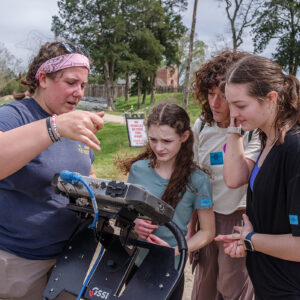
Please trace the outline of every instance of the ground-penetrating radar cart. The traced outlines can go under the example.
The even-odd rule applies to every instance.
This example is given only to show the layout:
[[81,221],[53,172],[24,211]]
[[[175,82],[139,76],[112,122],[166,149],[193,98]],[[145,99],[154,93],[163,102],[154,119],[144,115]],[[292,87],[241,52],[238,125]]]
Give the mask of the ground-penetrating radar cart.
[[[83,220],[83,224],[73,236],[54,267],[43,295],[43,300],[51,300],[56,298],[61,292],[75,295],[79,299],[98,299],[143,300],[152,299],[159,300],[169,299],[183,273],[187,255],[187,246],[183,234],[172,220],[174,212],[173,208],[138,185],[83,176],[63,170],[53,178],[52,185],[57,192],[67,196],[70,200],[68,208],[79,213]],[[177,241],[180,254],[179,266],[175,270],[174,261],[174,249],[153,244],[138,239],[134,231],[134,221],[137,217],[147,219],[167,227],[174,235]],[[147,254],[138,268],[136,265],[136,260],[141,249]]]

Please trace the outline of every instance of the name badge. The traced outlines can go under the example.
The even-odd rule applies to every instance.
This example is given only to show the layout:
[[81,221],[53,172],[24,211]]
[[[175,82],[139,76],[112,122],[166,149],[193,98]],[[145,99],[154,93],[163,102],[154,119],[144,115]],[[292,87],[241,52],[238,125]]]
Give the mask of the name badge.
[[298,216],[299,215],[289,215],[289,220],[291,225],[299,225]]
[[207,198],[206,199],[202,199],[200,200],[201,206],[201,207],[205,208],[203,207],[211,207],[211,199]]
[[212,152],[214,153],[210,153],[210,164],[213,165],[222,165],[224,163],[223,158],[223,153],[221,152]]

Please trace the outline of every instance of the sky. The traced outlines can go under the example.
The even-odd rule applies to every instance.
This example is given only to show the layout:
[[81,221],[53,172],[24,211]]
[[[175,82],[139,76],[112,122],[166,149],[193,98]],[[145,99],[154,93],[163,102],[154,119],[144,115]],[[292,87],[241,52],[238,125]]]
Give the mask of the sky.
[[[25,69],[32,57],[37,53],[39,46],[45,42],[54,38],[51,28],[52,16],[58,15],[57,0],[0,0],[1,7],[0,14],[0,43],[5,46],[10,53],[22,61],[21,66]],[[198,38],[206,43],[211,51],[219,50],[227,46],[231,46],[229,25],[224,8],[217,0],[198,0],[198,6],[196,28],[196,33]],[[189,0],[188,10],[182,13],[184,25],[190,29],[192,21],[193,5],[194,0]],[[239,50],[253,51],[252,41],[249,35]],[[268,47],[261,55],[271,57],[272,47]],[[227,43],[222,42],[216,43],[220,35]]]

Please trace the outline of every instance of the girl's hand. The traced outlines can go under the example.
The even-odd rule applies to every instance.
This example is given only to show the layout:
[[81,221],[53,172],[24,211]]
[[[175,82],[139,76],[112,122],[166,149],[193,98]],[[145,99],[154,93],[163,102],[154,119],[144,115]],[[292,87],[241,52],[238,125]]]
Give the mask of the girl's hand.
[[233,258],[238,258],[245,257],[246,255],[246,250],[243,241],[240,240],[229,243],[224,243],[224,251],[225,253]]
[[153,225],[151,221],[139,219],[135,219],[134,224],[135,222],[135,226],[134,229],[136,233],[137,233],[139,237],[144,239],[147,240],[148,236],[152,233],[154,229],[158,228],[158,225]]
[[222,242],[228,243],[238,240],[244,241],[245,238],[247,234],[253,231],[253,227],[247,215],[245,214],[243,214],[243,226],[234,226],[234,233],[226,235],[217,235],[219,236],[215,237],[215,241],[224,241]]
[[232,233],[234,234],[224,235],[218,235],[215,239],[215,241],[223,241],[224,243],[224,253],[234,258],[238,258],[246,256],[246,252],[243,240],[240,239],[241,236],[240,233]]
[[[147,242],[162,246],[168,247],[172,247],[169,244],[155,235],[154,234],[150,234],[146,240]],[[178,246],[177,246],[173,248],[174,250],[174,255],[176,256],[180,254],[178,250]]]
[[150,234],[146,240],[147,242],[163,246],[168,247],[170,247],[170,245],[166,242],[155,235],[154,234]]
[[247,215],[243,213],[243,220],[244,226],[234,226],[234,228],[235,232],[231,234],[225,235],[218,235],[215,239],[215,241],[223,241],[224,243],[224,252],[232,257],[242,257],[246,256],[246,250],[244,244],[244,240],[247,234],[253,231],[253,227]]
[[103,128],[104,122],[103,120],[104,112],[95,113],[79,110],[66,113],[56,116],[56,125],[59,133],[63,137],[73,140],[77,140],[82,142],[91,148],[95,150],[100,150],[99,146],[100,142],[96,135],[97,131]]

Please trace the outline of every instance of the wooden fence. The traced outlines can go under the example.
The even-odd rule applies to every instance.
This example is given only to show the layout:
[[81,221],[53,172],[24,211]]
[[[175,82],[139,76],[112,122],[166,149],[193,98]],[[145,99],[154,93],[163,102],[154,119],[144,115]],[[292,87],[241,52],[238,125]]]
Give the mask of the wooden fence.
[[183,86],[176,87],[170,86],[157,86],[156,89],[156,93],[174,93],[183,92]]
[[[106,90],[105,85],[90,84],[86,86],[85,91],[85,96],[94,97],[101,97],[106,98]],[[163,86],[157,86],[156,89],[156,93],[172,93],[183,92],[183,87]],[[124,84],[114,85],[114,95],[113,93],[114,98],[121,97],[125,96],[125,86]]]
[[[106,89],[105,85],[89,84],[88,84],[85,89],[85,96],[94,97],[100,97],[105,98],[107,97],[106,93]],[[113,97],[120,97],[125,96],[125,85],[115,85],[113,91]]]

